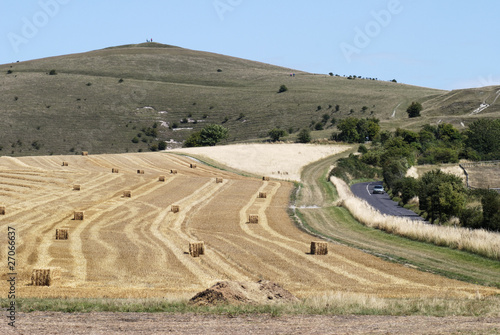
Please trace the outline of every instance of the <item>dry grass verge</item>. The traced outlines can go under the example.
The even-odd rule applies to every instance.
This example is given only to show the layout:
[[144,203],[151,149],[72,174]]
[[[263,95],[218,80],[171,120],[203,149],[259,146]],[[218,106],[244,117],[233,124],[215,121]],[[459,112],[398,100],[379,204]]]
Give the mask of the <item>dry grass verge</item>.
[[[17,300],[19,311],[23,312],[44,311],[50,311],[70,313],[111,312],[139,312],[186,313],[220,314],[232,316],[254,314],[268,314],[272,316],[289,315],[417,315],[443,317],[452,316],[500,317],[500,297],[494,297],[466,299],[428,299],[424,298],[398,299],[379,298],[367,295],[346,293],[336,293],[304,299],[297,302],[272,305],[266,304],[241,304],[233,305],[229,304],[209,305],[198,306],[190,303],[186,300],[172,300],[160,298],[138,299],[98,299],[94,298],[78,299],[73,298],[65,299],[57,299],[23,298]],[[9,301],[5,299],[0,299],[0,308],[7,308]]]
[[432,225],[425,223],[404,218],[386,215],[382,214],[367,203],[353,195],[348,185],[340,179],[335,177],[331,177],[331,181],[335,186],[339,195],[339,204],[348,209],[355,218],[362,223],[367,226],[385,231],[389,233],[419,241],[430,243],[437,245],[470,252],[496,260],[500,260],[500,234],[483,230],[474,230],[458,227]]

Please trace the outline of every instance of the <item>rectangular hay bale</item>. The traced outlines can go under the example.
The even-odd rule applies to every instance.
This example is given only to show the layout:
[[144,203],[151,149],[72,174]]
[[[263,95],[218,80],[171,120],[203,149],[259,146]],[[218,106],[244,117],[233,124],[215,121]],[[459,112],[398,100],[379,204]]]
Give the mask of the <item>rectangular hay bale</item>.
[[119,169],[117,168],[112,168],[112,173],[119,173]]
[[313,241],[312,243],[311,241],[310,253],[314,255],[326,255],[328,252],[328,246],[327,242],[319,241]]
[[68,162],[62,162],[62,166],[68,166],[69,165]]
[[88,156],[88,152],[86,151],[82,151],[82,156]]
[[84,220],[84,212],[82,211],[79,212],[75,211],[74,214],[74,220]]
[[159,176],[159,181],[164,182],[165,182],[166,178],[165,176]]
[[250,216],[249,214],[249,223],[255,223],[255,224],[259,223],[259,216],[255,214],[251,214]]
[[73,185],[73,190],[77,190],[80,191],[81,190],[81,186],[79,185]]
[[171,211],[174,213],[178,213],[180,211],[180,207],[177,205],[172,205],[171,207]]
[[269,177],[265,176],[263,176],[262,180],[264,181],[268,181],[271,179]]
[[173,169],[169,172],[172,174],[177,174],[177,170],[175,169]]
[[4,206],[0,206],[0,215],[5,215],[6,213],[6,207]]
[[144,170],[137,170],[137,174],[144,174]]
[[259,198],[267,198],[267,193],[265,192],[259,192],[258,197]]
[[198,242],[191,242],[189,245],[189,254],[193,257],[199,257],[200,255],[204,255],[205,251],[205,249],[204,242],[202,241]]
[[59,228],[61,229],[56,229],[56,234],[55,239],[58,240],[67,240],[69,235],[69,229],[65,228]]
[[217,177],[216,179],[216,183],[223,183],[223,178]]
[[190,168],[195,168],[198,166],[195,164],[191,163],[190,166]]
[[126,197],[131,198],[131,191],[129,190],[125,190],[127,191],[123,191],[123,197]]
[[37,269],[32,269],[31,280],[31,286],[52,286],[56,284],[60,281],[61,277],[61,269],[57,267],[53,268]]

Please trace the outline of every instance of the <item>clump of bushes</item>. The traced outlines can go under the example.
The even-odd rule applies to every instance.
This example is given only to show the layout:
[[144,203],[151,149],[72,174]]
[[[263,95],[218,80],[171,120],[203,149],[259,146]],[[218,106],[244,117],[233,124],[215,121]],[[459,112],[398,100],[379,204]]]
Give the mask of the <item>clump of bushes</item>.
[[283,85],[280,86],[278,92],[278,93],[282,93],[288,91],[288,90],[287,86],[283,84]]
[[372,179],[381,177],[382,172],[380,168],[376,168],[364,163],[360,160],[358,155],[351,154],[346,158],[342,158],[337,161],[337,166],[330,171],[329,177],[334,176],[343,180],[347,183],[354,179],[366,178],[370,178]]

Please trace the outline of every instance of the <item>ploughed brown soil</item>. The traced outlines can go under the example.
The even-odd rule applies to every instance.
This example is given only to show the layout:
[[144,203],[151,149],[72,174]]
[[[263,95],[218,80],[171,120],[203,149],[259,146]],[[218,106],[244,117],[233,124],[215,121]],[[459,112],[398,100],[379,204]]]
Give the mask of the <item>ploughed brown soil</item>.
[[119,334],[225,334],[496,334],[500,333],[500,317],[494,318],[459,317],[388,316],[290,316],[272,317],[268,315],[253,315],[234,317],[217,315],[172,314],[154,313],[77,313],[36,312],[28,314],[22,313],[17,313],[16,330],[9,326],[4,319],[0,324],[0,333],[8,335],[13,334],[44,334],[90,334],[97,335],[104,334],[108,335]]

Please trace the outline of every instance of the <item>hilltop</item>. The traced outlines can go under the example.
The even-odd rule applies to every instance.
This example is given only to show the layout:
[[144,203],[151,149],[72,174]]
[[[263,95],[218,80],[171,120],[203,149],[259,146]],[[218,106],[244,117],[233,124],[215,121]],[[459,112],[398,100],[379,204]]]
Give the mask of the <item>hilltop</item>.
[[[159,140],[168,142],[170,146],[177,146],[193,132],[210,123],[222,124],[230,130],[229,142],[241,142],[265,138],[270,128],[279,127],[295,132],[321,121],[324,114],[330,116],[325,129],[316,135],[326,137],[336,128],[330,122],[332,118],[339,119],[349,116],[379,118],[383,128],[393,129],[397,127],[414,128],[426,123],[444,120],[459,126],[475,118],[485,116],[496,117],[500,114],[498,103],[493,99],[499,87],[451,92],[384,81],[315,74],[228,56],[155,43],[142,43],[108,48],[89,52],[0,65],[0,111],[3,122],[0,126],[0,155],[18,155],[71,154],[85,150],[94,153],[115,153],[148,150],[148,146]],[[409,120],[405,112],[406,108],[413,101],[421,101],[424,106],[423,117]],[[478,108],[487,95],[490,107],[478,114],[468,115]],[[289,91],[277,93],[280,85],[286,85]]]

